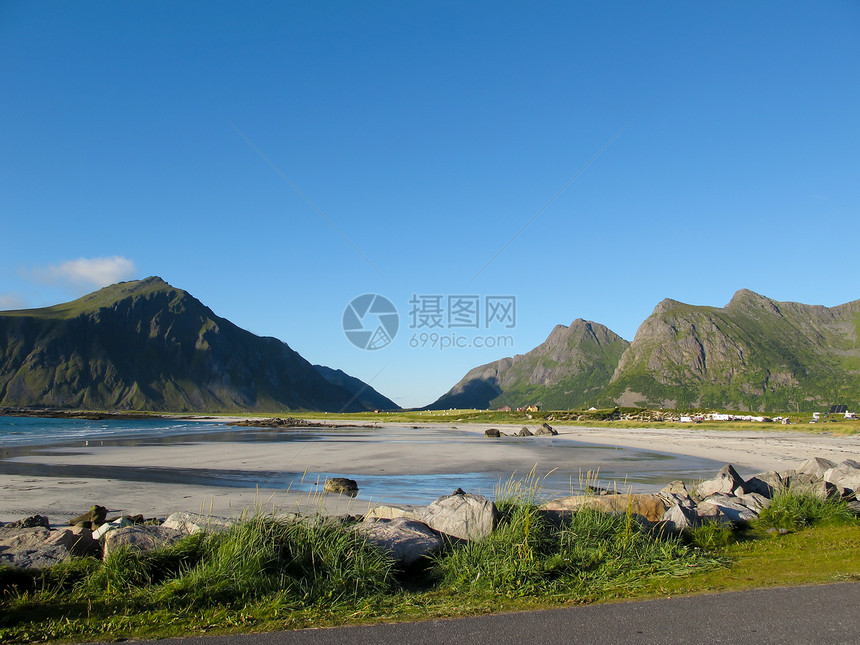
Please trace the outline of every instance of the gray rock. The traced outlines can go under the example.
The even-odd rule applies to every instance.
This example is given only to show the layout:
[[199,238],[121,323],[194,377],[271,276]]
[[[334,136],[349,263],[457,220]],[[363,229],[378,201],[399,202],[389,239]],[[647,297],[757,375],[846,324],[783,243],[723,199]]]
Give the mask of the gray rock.
[[860,463],[852,460],[845,460],[836,466],[826,471],[824,475],[825,481],[832,483],[840,492],[844,496],[848,496],[853,493],[856,494],[860,493]]
[[503,435],[502,434],[498,429],[494,428],[490,428],[486,430],[485,429],[484,436],[494,438],[498,438]]
[[390,554],[392,558],[406,565],[412,564],[421,558],[437,551],[444,545],[440,535],[421,522],[403,517],[389,519],[380,519],[372,518],[365,520],[364,524],[358,525],[355,530],[366,536],[368,542]]
[[326,479],[324,486],[324,492],[329,493],[345,494],[353,497],[357,495],[359,488],[357,482],[351,479],[339,477]]
[[675,532],[681,532],[694,527],[700,525],[702,521],[695,509],[690,505],[675,504],[666,510],[661,521],[664,527],[669,530]]
[[792,494],[799,495],[805,495],[825,499],[832,497],[838,497],[841,493],[834,484],[830,482],[813,475],[799,473],[790,480],[789,489]]
[[51,531],[43,527],[18,528],[12,527],[1,527],[0,532],[0,566],[4,565],[27,569],[35,569],[48,567],[68,559],[72,555],[68,542],[73,533],[66,529],[58,531]]
[[699,484],[694,490],[694,495],[699,498],[703,499],[715,494],[730,494],[737,488],[743,484],[743,480],[738,474],[732,465],[727,464],[719,472],[717,476],[710,480],[707,480]]
[[699,519],[699,523],[711,522],[715,522],[723,524],[733,524],[732,520],[723,513],[719,506],[706,502],[698,504],[694,509]]
[[495,526],[498,516],[495,504],[483,496],[465,493],[458,489],[454,494],[441,497],[436,500],[427,507],[422,515],[422,521],[436,531],[458,538],[468,540],[480,540],[491,534]]
[[782,490],[784,486],[782,478],[776,471],[769,471],[767,472],[758,474],[743,482],[743,484],[734,491],[736,495],[752,493],[758,494],[770,499]]
[[104,558],[108,559],[109,555],[124,547],[134,552],[145,552],[164,547],[175,542],[187,534],[180,531],[162,526],[149,526],[132,525],[110,531],[105,534],[104,545]]
[[736,495],[735,498],[742,504],[758,515],[765,508],[769,506],[772,499],[758,493],[748,493],[746,494]]
[[750,522],[758,517],[758,512],[754,511],[741,501],[739,498],[732,495],[716,494],[708,497],[697,507],[701,509],[707,505],[716,506],[722,514],[735,524]]
[[558,435],[558,432],[551,426],[547,423],[543,423],[534,433],[535,436],[553,436]]
[[210,532],[221,532],[229,530],[236,522],[229,518],[218,516],[214,516],[183,512],[177,512],[170,515],[161,526],[167,528],[177,530],[185,534],[193,534],[201,531]]
[[534,436],[533,434],[527,427],[523,426],[518,433],[518,436],[523,437],[529,437]]
[[836,466],[836,464],[830,460],[819,457],[815,457],[807,460],[797,469],[797,474],[803,474],[812,476],[819,479],[822,479],[826,471]]
[[694,503],[689,494],[683,481],[677,480],[667,485],[658,493],[665,502],[668,508],[677,504],[690,506]]

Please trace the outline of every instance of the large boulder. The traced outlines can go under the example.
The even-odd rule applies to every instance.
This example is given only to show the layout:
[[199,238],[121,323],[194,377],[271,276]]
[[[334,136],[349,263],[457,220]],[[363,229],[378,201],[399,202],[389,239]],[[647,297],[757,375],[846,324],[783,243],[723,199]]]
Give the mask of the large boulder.
[[694,490],[694,494],[698,499],[703,499],[715,494],[730,494],[745,482],[736,471],[732,465],[726,464],[714,478],[700,483]]
[[16,528],[7,526],[0,528],[0,564],[21,568],[31,569],[48,567],[66,560],[73,555],[83,556],[98,554],[98,543],[93,540],[88,530],[62,529],[52,531],[43,527]]
[[774,495],[782,491],[785,485],[781,476],[775,471],[768,471],[768,472],[757,474],[747,480],[739,487],[735,489],[734,494],[739,495],[753,493],[772,499]]
[[502,434],[498,429],[494,428],[490,428],[486,430],[485,430],[484,434],[486,437],[497,438],[501,437],[503,435]]
[[534,436],[532,432],[530,431],[528,427],[524,426],[518,431],[517,436],[522,437],[529,437]]
[[757,518],[759,513],[746,506],[738,497],[732,495],[716,494],[707,498],[696,507],[706,513],[708,505],[718,508],[721,513],[735,524],[747,523]]
[[667,529],[674,532],[681,532],[697,526],[701,523],[700,518],[695,509],[692,505],[682,505],[676,503],[667,509],[661,519],[662,525]]
[[693,501],[690,496],[683,481],[677,480],[671,482],[658,493],[664,501],[668,508],[676,504],[687,506],[693,505]]
[[423,522],[436,531],[454,537],[466,540],[479,540],[491,535],[498,517],[498,513],[494,503],[483,496],[479,495],[466,493],[458,489],[454,494],[440,497],[428,506],[424,511],[421,518]]
[[827,499],[831,497],[837,497],[841,495],[841,491],[832,483],[814,475],[799,473],[790,480],[789,489],[792,494],[816,497],[820,499]]
[[592,509],[606,512],[625,513],[629,510],[634,514],[641,516],[650,522],[658,522],[662,519],[668,506],[660,494],[645,494],[626,494],[591,496],[573,496],[549,501],[541,508],[551,512],[575,512],[585,509]]
[[797,470],[797,473],[811,476],[818,479],[823,479],[825,472],[830,469],[836,466],[836,464],[830,460],[819,457],[807,459]]
[[420,521],[426,507],[418,507],[409,505],[395,506],[379,505],[369,510],[365,515],[365,520],[374,519],[386,519],[403,518]]
[[405,565],[411,565],[421,558],[436,552],[442,547],[443,543],[441,536],[422,522],[402,517],[390,519],[382,519],[370,518],[356,527],[356,531],[366,536],[367,541],[391,555],[393,559]]
[[351,479],[340,477],[334,477],[326,480],[324,484],[324,492],[329,493],[333,493],[346,495],[354,497],[358,494],[359,488],[357,482]]
[[177,512],[172,514],[163,522],[161,526],[179,531],[184,534],[189,535],[202,531],[209,532],[221,532],[229,530],[236,522],[232,519],[225,517],[183,512]]
[[845,460],[836,466],[827,470],[824,474],[824,480],[832,484],[841,492],[842,496],[848,496],[853,493],[856,497],[860,491],[860,463],[853,460]]
[[157,525],[151,526],[132,525],[106,532],[104,542],[104,559],[121,548],[127,548],[134,552],[145,552],[170,545],[186,535],[181,531]]

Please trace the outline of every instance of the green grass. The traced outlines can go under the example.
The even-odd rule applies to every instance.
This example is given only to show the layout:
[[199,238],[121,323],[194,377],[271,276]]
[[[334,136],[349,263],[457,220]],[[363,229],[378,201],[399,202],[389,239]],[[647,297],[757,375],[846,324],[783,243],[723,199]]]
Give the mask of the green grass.
[[451,545],[434,557],[403,571],[347,526],[317,519],[291,523],[259,515],[225,533],[190,536],[165,549],[142,554],[119,550],[105,561],[78,559],[40,571],[0,570],[0,643],[164,637],[196,633],[219,633],[459,616],[627,598],[775,585],[860,579],[860,522],[840,503],[786,495],[774,501],[772,515],[794,517],[789,535],[770,535],[765,530],[776,521],[765,515],[751,526],[739,531],[708,524],[679,539],[645,527],[631,515],[583,511],[559,520],[539,510],[539,481],[533,475],[521,481],[511,480],[498,494],[500,517],[497,530],[484,541]]

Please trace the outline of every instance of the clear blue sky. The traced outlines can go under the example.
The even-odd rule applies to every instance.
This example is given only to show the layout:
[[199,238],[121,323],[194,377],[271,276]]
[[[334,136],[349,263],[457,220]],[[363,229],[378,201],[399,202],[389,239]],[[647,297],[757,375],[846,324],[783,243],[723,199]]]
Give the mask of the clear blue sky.
[[[312,362],[338,367],[367,381],[402,405],[423,405],[437,398],[473,366],[535,347],[554,327],[579,317],[603,323],[629,340],[660,299],[723,306],[740,287],[778,299],[832,306],[859,298],[858,244],[860,240],[860,6],[855,2],[540,2],[7,2],[0,3],[0,205],[3,251],[0,261],[0,308],[47,305],[77,297],[108,281],[159,275],[246,329],[284,340]],[[518,318],[511,349],[410,349],[410,295],[516,295]],[[341,331],[341,318],[348,301],[362,293],[384,293],[401,312],[401,330],[389,346],[369,353],[352,346]],[[480,273],[474,277],[571,178],[623,128],[611,145]],[[347,242],[264,160],[263,154],[341,231]]]

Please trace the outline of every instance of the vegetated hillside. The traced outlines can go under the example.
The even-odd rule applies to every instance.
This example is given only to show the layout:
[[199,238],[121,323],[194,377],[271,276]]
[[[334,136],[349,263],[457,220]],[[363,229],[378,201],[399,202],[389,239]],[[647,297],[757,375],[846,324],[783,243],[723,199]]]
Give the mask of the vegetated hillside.
[[47,308],[0,313],[0,405],[11,407],[42,407],[131,410],[190,411],[292,410],[357,411],[365,409],[349,390],[325,379],[310,363],[280,340],[255,335],[218,316],[184,290],[174,288],[156,276],[144,280],[115,284],[71,302]]
[[402,409],[396,403],[381,394],[369,385],[357,378],[351,376],[339,369],[334,369],[320,365],[314,365],[315,369],[329,382],[346,390],[363,409],[372,410],[378,409],[387,411]]
[[548,409],[565,409],[581,406],[596,398],[608,384],[622,354],[628,346],[628,342],[604,326],[577,318],[569,327],[561,325],[555,327],[545,342],[526,354],[502,359],[473,369],[450,390],[426,409],[471,408],[495,408],[507,405],[514,408],[534,403]]
[[640,327],[633,342],[623,355],[609,385],[596,403],[681,408],[690,406],[758,410],[808,410],[839,403],[860,407],[860,300],[830,308],[789,302],[777,302],[748,290],[740,290],[725,308],[694,306],[667,299],[658,304],[653,313]]

